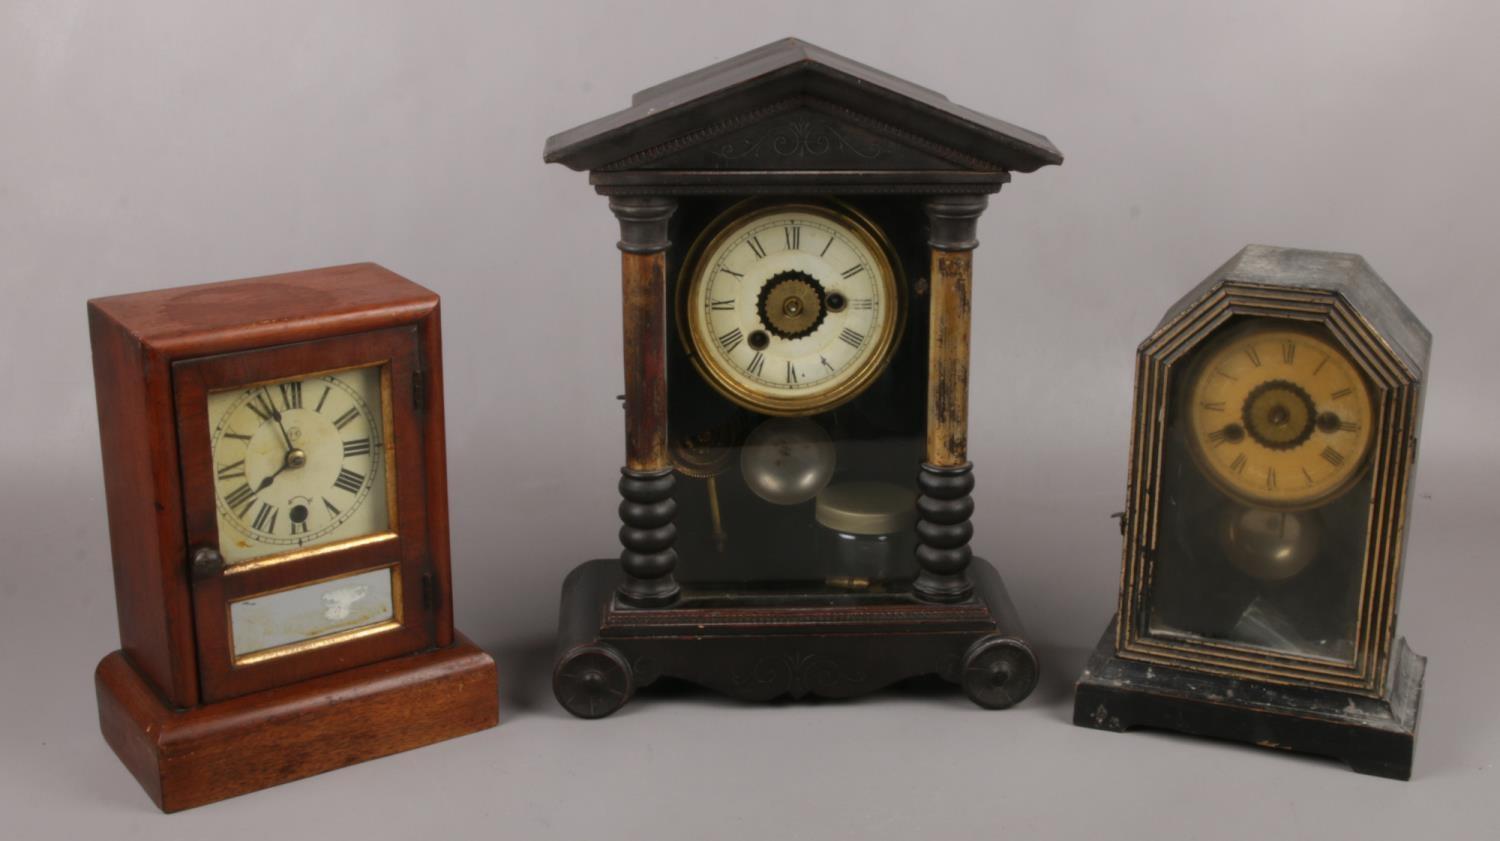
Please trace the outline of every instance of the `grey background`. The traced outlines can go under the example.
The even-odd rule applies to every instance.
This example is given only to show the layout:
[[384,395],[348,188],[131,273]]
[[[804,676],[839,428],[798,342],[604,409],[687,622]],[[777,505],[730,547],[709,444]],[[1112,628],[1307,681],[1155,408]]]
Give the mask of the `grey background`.
[[[0,833],[8,837],[437,837],[588,838],[1362,837],[1497,838],[1496,601],[1500,580],[1489,546],[1496,522],[1496,221],[1500,11],[1489,3],[656,3],[88,3],[0,2],[0,400],[0,535]],[[705,696],[639,701],[605,722],[575,722],[555,707],[546,685],[558,585],[575,562],[615,551],[614,475],[621,458],[615,222],[581,175],[539,162],[545,136],[623,106],[631,91],[791,33],[1047,135],[1068,155],[1066,165],[1015,179],[980,223],[971,439],[979,478],[977,549],[999,565],[1046,661],[1043,685],[1023,707],[993,714],[955,695],[890,694],[856,702],[745,706]],[[160,817],[97,734],[90,670],[117,643],[83,302],[93,296],[374,259],[444,295],[454,559],[458,625],[498,657],[504,722],[497,730],[171,817]],[[1362,252],[1437,335],[1401,620],[1416,650],[1432,657],[1413,783],[1362,778],[1331,762],[1159,734],[1112,735],[1070,727],[1071,682],[1112,611],[1119,547],[1112,513],[1122,506],[1133,348],[1173,299],[1249,241]]]

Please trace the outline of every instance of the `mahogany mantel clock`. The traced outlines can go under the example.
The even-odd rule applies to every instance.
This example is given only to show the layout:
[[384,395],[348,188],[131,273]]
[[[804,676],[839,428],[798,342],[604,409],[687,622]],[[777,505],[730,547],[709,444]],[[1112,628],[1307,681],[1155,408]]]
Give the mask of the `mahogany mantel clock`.
[[89,311],[121,643],[95,672],[101,727],[109,744],[163,810],[174,811],[495,725],[496,679],[492,659],[452,629],[438,296],[378,266],[365,264],[96,299]]
[[1395,632],[1430,334],[1359,256],[1250,245],[1180,300],[1139,350],[1119,611],[1078,684],[1074,722],[1096,728],[1159,727],[1337,757],[1363,772],[1406,779],[1410,772],[1425,663]]
[[752,701],[788,695],[853,696],[917,675],[938,674],[961,684],[976,704],[1001,708],[1022,699],[1036,683],[1037,664],[994,567],[970,555],[973,474],[967,457],[971,268],[977,218],[1010,175],[1062,161],[1047,138],[953,104],[943,96],[800,41],[786,39],[639,92],[629,108],[550,138],[544,159],[586,171],[620,221],[623,278],[626,458],[619,484],[622,554],[579,566],[564,584],[555,695],[575,715],[598,718],[622,706],[636,688],[670,675]]

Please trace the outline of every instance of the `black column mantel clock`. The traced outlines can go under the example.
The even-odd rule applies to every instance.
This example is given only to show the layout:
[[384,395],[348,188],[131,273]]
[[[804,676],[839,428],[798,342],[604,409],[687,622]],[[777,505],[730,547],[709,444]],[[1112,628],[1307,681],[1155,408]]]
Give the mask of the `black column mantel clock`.
[[1397,608],[1431,335],[1360,256],[1249,245],[1175,304],[1138,350],[1122,581],[1116,616],[1077,684],[1074,723],[1100,729],[1161,728],[1334,757],[1365,773],[1409,779],[1426,661],[1396,635]]
[[1036,683],[1037,665],[996,569],[970,554],[973,475],[967,456],[971,261],[978,216],[1011,175],[1062,161],[1047,138],[953,104],[941,95],[800,41],[785,39],[639,92],[629,108],[548,139],[544,159],[587,172],[620,221],[623,278],[626,457],[620,480],[621,557],[582,564],[564,582],[554,692],[565,709],[584,718],[607,715],[660,676],[682,679],[746,700],[808,695],[849,698],[913,676],[937,674],[957,683],[980,705],[999,709],[1023,698]]

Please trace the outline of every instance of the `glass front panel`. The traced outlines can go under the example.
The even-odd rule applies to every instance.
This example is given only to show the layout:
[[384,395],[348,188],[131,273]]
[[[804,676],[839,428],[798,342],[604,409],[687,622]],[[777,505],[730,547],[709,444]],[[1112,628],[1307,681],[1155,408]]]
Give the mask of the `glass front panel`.
[[372,366],[212,392],[208,398],[220,552],[229,566],[265,557],[336,544],[391,530],[391,477],[382,367]]
[[1160,480],[1158,547],[1148,613],[1152,635],[1185,635],[1267,648],[1283,653],[1349,662],[1353,660],[1372,481],[1370,469],[1376,400],[1360,369],[1325,329],[1285,321],[1242,318],[1175,366]]
[[387,623],[396,618],[394,577],[392,568],[382,568],[233,602],[230,606],[233,651],[236,658],[287,646],[321,640],[333,642],[338,635]]
[[682,203],[675,239],[696,242],[687,259],[669,267],[676,309],[669,374],[671,449],[677,472],[678,579],[692,592],[879,594],[903,589],[916,576],[914,529],[917,473],[924,454],[928,304],[924,288],[914,292],[907,279],[925,276],[926,248],[887,234],[921,232],[922,221],[900,202],[764,202],[737,206],[701,200]]

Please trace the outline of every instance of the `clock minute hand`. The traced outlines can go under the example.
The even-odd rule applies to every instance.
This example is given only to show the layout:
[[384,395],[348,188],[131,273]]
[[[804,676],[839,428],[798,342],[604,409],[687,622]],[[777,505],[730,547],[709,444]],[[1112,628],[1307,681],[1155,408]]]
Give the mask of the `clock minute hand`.
[[272,419],[276,422],[284,440],[288,451],[295,449],[288,433],[282,421],[282,416],[279,410],[276,410],[270,394],[267,389],[263,388],[263,393],[266,400],[266,405],[270,411]]

